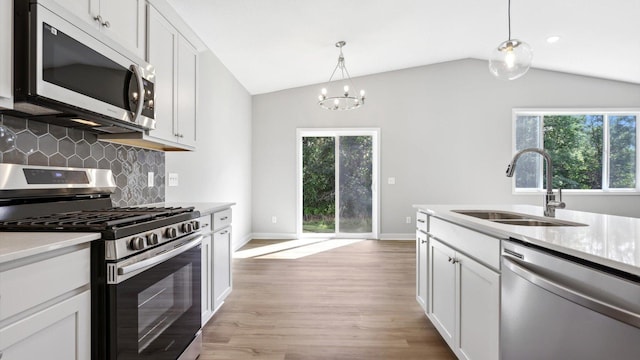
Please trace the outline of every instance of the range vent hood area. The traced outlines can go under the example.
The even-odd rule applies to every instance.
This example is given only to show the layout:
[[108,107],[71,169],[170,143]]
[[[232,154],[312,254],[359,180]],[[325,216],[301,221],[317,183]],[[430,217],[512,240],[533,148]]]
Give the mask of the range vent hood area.
[[179,151],[194,151],[196,148],[182,144],[178,145],[174,143],[148,135],[146,132],[134,132],[132,133],[104,134],[98,134],[98,140],[101,141],[147,149],[166,152]]

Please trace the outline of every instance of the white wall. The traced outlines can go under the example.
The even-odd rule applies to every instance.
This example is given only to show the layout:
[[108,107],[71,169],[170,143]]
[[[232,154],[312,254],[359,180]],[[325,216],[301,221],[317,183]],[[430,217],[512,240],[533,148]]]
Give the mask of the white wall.
[[[296,153],[295,136],[297,127],[379,127],[381,131],[381,238],[413,236],[415,224],[405,224],[405,217],[415,215],[411,204],[442,203],[477,204],[488,203],[521,203],[542,204],[542,196],[513,196],[511,190],[511,180],[503,175],[512,155],[511,110],[517,107],[640,107],[640,86],[632,84],[533,69],[523,78],[509,82],[497,80],[489,74],[486,61],[469,59],[355,78],[355,85],[367,90],[367,104],[359,110],[344,112],[330,112],[315,105],[321,85],[304,87],[255,96],[253,100],[253,233],[268,236],[294,236],[296,229]],[[609,213],[640,217],[640,196],[564,196],[569,209]],[[396,177],[396,185],[387,185],[387,177]],[[271,224],[272,215],[278,216],[278,223]]]
[[244,87],[240,84],[210,50],[200,54],[199,63],[199,90],[197,102],[197,150],[193,152],[166,153],[166,172],[179,173],[179,187],[166,187],[166,202],[234,202],[238,204],[233,207],[233,240],[235,248],[247,241],[251,234],[251,119],[251,96]]

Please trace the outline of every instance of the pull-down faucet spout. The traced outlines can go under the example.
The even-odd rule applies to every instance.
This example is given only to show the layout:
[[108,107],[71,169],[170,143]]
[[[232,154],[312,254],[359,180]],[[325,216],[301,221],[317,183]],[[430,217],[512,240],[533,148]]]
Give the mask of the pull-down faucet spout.
[[541,148],[526,148],[516,153],[506,169],[506,177],[512,177],[515,171],[516,163],[522,154],[532,152],[543,156],[546,162],[546,185],[547,189],[545,197],[545,206],[544,215],[550,217],[555,217],[555,209],[558,208],[563,209],[567,205],[562,200],[562,192],[560,188],[559,193],[560,201],[555,201],[555,195],[553,192],[552,178],[553,172],[552,160],[549,154]]

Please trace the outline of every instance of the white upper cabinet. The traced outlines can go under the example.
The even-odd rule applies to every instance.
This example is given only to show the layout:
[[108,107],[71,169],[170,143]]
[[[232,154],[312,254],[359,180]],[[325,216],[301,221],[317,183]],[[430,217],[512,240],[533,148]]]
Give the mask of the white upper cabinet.
[[105,34],[115,41],[141,58],[145,58],[145,42],[146,36],[145,32],[146,28],[145,17],[145,0],[55,0],[75,15],[98,28]]
[[196,143],[196,110],[198,51],[192,44],[155,6],[148,5],[148,53],[147,61],[155,67],[156,81],[156,129],[150,131],[149,136],[173,143],[176,147],[194,151]]
[[0,0],[0,108],[12,108],[12,100],[13,96],[12,83],[12,57],[13,53],[12,45],[13,23],[13,0]]

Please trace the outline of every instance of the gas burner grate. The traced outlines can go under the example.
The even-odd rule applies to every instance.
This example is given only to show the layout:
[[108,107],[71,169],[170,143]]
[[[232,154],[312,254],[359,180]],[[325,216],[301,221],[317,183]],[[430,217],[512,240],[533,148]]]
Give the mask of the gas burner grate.
[[16,220],[0,221],[0,228],[30,230],[36,231],[49,230],[55,230],[100,231],[114,229],[121,227],[144,223],[185,213],[193,212],[194,207],[120,207],[104,209],[77,211],[25,218]]

